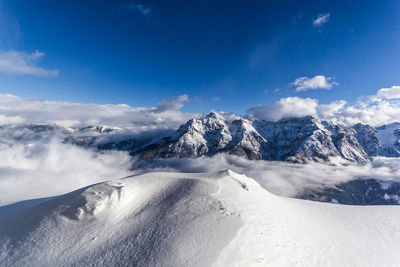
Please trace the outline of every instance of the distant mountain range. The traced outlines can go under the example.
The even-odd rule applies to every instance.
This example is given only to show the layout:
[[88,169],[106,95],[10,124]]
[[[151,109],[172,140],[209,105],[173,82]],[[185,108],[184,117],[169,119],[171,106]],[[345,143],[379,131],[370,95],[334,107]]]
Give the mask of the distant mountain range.
[[217,114],[213,112],[200,119],[193,119],[184,124],[172,135],[146,145],[131,154],[146,158],[195,157],[205,155],[211,156],[217,153],[227,153],[237,155],[251,160],[256,159],[301,162],[308,160],[321,161],[327,161],[331,158],[338,157],[354,162],[363,163],[368,162],[371,157],[375,156],[398,157],[400,153],[399,141],[400,137],[400,124],[397,123],[376,128],[368,125],[358,124],[350,127],[343,124],[319,120],[311,116],[281,119],[275,122],[258,120],[236,119],[230,122],[225,120]]
[[367,163],[373,156],[400,157],[400,123],[394,123],[378,127],[362,124],[347,126],[341,123],[320,120],[311,116],[287,118],[275,122],[241,118],[230,121],[226,120],[215,112],[211,113],[199,119],[192,119],[180,126],[178,130],[172,131],[153,132],[144,134],[134,134],[134,129],[125,129],[113,127],[97,126],[90,126],[79,128],[65,128],[55,125],[34,125],[4,126],[0,127],[0,143],[7,139],[23,142],[43,138],[50,138],[57,136],[66,142],[85,147],[90,147],[102,150],[121,150],[128,151],[131,155],[146,159],[159,158],[212,156],[218,153],[227,153],[253,160],[266,160],[285,161],[301,163],[309,160],[326,162],[333,158],[339,158],[358,163]]

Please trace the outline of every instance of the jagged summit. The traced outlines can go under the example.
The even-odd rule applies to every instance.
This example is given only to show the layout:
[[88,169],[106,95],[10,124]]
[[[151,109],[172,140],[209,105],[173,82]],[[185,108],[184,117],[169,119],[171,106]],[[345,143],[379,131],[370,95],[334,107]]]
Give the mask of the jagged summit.
[[223,118],[215,112],[213,111],[209,112],[206,116],[203,117],[206,119],[212,119],[223,120]]
[[[379,130],[372,127],[357,125],[350,127],[341,123],[324,121],[312,116],[284,118],[275,122],[252,119],[237,118],[229,122],[215,112],[211,112],[200,119],[192,119],[178,129],[176,137],[156,146],[143,147],[138,155],[148,157],[195,157],[205,155],[213,155],[217,153],[226,153],[233,154],[250,159],[279,160],[298,162],[303,162],[307,160],[326,161],[332,158],[339,158],[360,163],[368,162],[371,156],[400,156],[399,149],[378,140]],[[391,126],[392,136],[396,134]]]
[[220,153],[227,153],[254,160],[258,159],[299,162],[304,162],[308,160],[321,161],[328,161],[333,158],[339,158],[360,163],[368,162],[371,157],[377,156],[400,157],[400,123],[394,123],[378,127],[374,127],[359,123],[351,127],[337,122],[324,121],[312,116],[293,117],[281,119],[275,122],[254,119],[248,119],[237,116],[229,121],[217,112],[213,111],[200,118],[194,118],[181,125],[176,131],[165,132],[161,134],[143,135],[139,136],[131,134],[128,129],[99,126],[93,126],[66,129],[56,125],[32,125],[4,126],[0,127],[0,134],[3,140],[12,139],[24,142],[31,140],[44,139],[49,140],[55,136],[62,139],[66,142],[87,147],[94,147],[98,149],[115,149],[129,151],[131,155],[149,159],[154,158],[189,157],[210,156]]

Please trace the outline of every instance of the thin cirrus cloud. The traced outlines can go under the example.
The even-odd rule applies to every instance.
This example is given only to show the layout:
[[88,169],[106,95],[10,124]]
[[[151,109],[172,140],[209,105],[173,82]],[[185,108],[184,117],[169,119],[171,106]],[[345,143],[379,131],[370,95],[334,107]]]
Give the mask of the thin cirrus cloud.
[[331,14],[329,13],[325,13],[327,14],[322,14],[318,15],[318,17],[312,21],[314,22],[312,23],[314,27],[320,27],[322,26],[329,21]]
[[323,75],[317,75],[311,78],[307,77],[302,77],[296,78],[294,82],[292,84],[296,87],[296,91],[298,92],[303,91],[321,89],[329,90],[334,86],[336,86],[340,84],[336,82],[334,82],[332,77],[326,77]]
[[136,10],[137,11],[141,14],[146,17],[151,15],[152,13],[152,7],[150,6],[140,4],[136,3],[132,2],[134,3],[130,3],[119,6],[120,9],[132,10]]
[[51,70],[43,68],[37,66],[37,61],[42,58],[45,54],[37,50],[30,54],[24,52],[14,51],[8,51],[0,52],[0,72],[4,73],[8,75],[24,75],[47,76],[57,76],[60,72],[57,70]]

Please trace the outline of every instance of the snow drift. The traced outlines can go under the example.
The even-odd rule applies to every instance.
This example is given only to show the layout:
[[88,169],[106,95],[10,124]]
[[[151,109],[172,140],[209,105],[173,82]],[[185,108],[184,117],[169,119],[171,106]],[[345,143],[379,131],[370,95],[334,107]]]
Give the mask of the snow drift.
[[400,214],[397,206],[347,206],[299,200],[275,196],[267,191],[251,178],[227,170],[212,174],[152,173],[92,185],[58,197],[25,201],[6,206],[0,207],[0,262],[2,266],[53,266],[68,265],[145,266],[291,266],[295,265],[306,266],[394,266],[399,260]]

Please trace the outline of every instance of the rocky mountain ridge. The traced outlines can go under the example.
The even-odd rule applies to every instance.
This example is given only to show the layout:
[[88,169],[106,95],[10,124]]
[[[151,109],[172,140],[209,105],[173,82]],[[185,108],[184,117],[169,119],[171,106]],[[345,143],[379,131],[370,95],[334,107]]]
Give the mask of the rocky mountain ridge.
[[[328,161],[332,158],[339,157],[353,162],[364,163],[369,161],[370,157],[381,156],[396,157],[400,156],[400,150],[396,143],[387,146],[386,141],[378,139],[380,129],[367,125],[358,124],[352,127],[337,123],[320,120],[311,116],[292,118],[286,118],[275,122],[258,120],[236,119],[230,122],[225,120],[216,113],[212,112],[201,119],[192,119],[178,129],[174,135],[162,139],[157,142],[143,147],[133,154],[146,158],[195,157],[206,155],[210,156],[219,153],[228,153],[251,159],[275,160],[297,162],[303,162],[307,160],[322,161]],[[395,136],[396,129],[392,132]]]
[[128,151],[131,155],[146,159],[159,158],[212,156],[218,153],[227,153],[253,160],[274,160],[278,161],[303,162],[309,160],[326,162],[333,158],[341,158],[352,162],[365,163],[375,156],[400,157],[400,123],[394,123],[375,128],[369,125],[359,124],[350,127],[338,122],[323,121],[311,116],[285,118],[275,122],[252,119],[238,118],[230,121],[225,119],[214,111],[199,119],[192,119],[178,128],[175,132],[171,131],[153,132],[137,134],[131,129],[101,126],[90,126],[79,128],[65,128],[55,125],[38,125],[0,126],[0,144],[10,139],[20,142],[29,142],[39,139],[61,138],[64,142],[86,147],[102,150],[121,150]]

